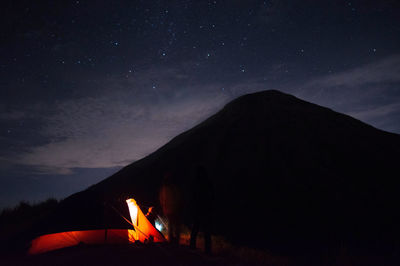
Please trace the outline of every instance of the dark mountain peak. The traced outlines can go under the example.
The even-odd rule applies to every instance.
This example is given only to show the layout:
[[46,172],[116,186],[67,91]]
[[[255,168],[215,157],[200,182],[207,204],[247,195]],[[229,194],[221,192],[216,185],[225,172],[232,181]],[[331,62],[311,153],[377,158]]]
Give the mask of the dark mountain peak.
[[[361,134],[380,134],[384,132],[354,118],[319,105],[305,101],[294,96],[277,90],[266,90],[241,96],[227,104],[220,112],[215,115],[218,119],[222,116],[225,120],[238,122],[244,126],[251,126],[251,124],[269,124],[268,128],[281,132],[290,128],[295,132],[303,131],[321,133],[321,129],[325,133],[333,136],[338,132],[348,135]],[[397,135],[386,132],[383,133],[387,135]]]
[[320,113],[332,112],[332,110],[300,99],[292,95],[276,90],[266,90],[264,91],[248,94],[241,96],[227,104],[223,109],[222,112],[226,112],[230,115],[237,115],[241,113],[244,116],[255,116],[267,118],[273,115],[278,117],[301,112],[303,115],[309,112]]
[[266,90],[262,91],[243,95],[232,101],[226,105],[226,108],[232,108],[236,106],[241,106],[251,108],[263,108],[267,105],[273,106],[280,105],[288,105],[296,103],[307,103],[299,99],[294,96],[287,94],[277,90]]
[[264,91],[260,91],[243,95],[239,97],[232,101],[232,103],[236,102],[251,101],[259,101],[261,100],[266,101],[284,99],[288,100],[291,99],[297,99],[293,95],[287,94],[278,90],[262,90]]
[[[108,212],[104,211],[104,202],[126,209],[125,198],[134,197],[140,205],[157,206],[159,189],[165,171],[171,171],[185,198],[185,209],[181,211],[188,225],[191,220],[191,196],[193,192],[194,171],[199,164],[205,167],[215,189],[215,201],[210,207],[216,210],[212,221],[215,232],[239,243],[249,243],[271,248],[280,246],[286,250],[292,243],[295,250],[300,246],[305,246],[308,238],[311,245],[330,240],[339,242],[367,236],[378,239],[392,238],[395,229],[387,225],[397,225],[399,220],[396,211],[399,200],[398,159],[400,155],[400,136],[381,131],[351,117],[305,101],[276,90],[269,90],[241,96],[229,103],[219,112],[193,128],[181,134],[147,157],[135,162],[87,190],[76,194],[63,201],[59,211],[52,218],[52,229],[45,223],[44,232],[96,227],[100,228],[114,220],[118,227],[122,219],[112,210]],[[255,225],[264,214],[269,218],[262,221],[264,230]],[[241,219],[247,215],[262,214],[254,219]]]

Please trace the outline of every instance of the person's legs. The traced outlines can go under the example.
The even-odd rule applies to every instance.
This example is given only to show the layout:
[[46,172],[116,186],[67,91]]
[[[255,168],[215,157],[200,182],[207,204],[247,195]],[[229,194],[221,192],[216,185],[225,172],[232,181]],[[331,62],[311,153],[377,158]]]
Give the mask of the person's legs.
[[169,218],[169,242],[173,244],[179,244],[180,236],[180,222],[177,215],[170,215]]
[[196,219],[193,224],[192,231],[191,230],[190,247],[192,248],[196,248],[196,244],[197,236],[199,229],[199,223],[198,219]]
[[180,241],[181,227],[181,222],[179,218],[180,217],[176,217],[176,221],[175,228],[176,226],[175,233],[175,240],[177,245],[179,245]]
[[212,243],[211,238],[211,233],[210,226],[208,224],[204,224],[204,242],[205,253],[210,254],[211,254]]
[[174,236],[174,226],[175,226],[171,215],[169,215],[168,217],[167,215],[168,225],[168,240],[171,244],[173,242]]

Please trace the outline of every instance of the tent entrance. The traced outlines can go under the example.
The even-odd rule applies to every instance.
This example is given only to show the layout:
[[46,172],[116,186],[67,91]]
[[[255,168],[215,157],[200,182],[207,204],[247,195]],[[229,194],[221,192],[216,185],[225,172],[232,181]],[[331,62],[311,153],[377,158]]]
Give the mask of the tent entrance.
[[166,241],[165,237],[150,223],[137,204],[135,200],[131,198],[131,199],[126,200],[129,210],[131,221],[136,233],[135,240],[143,242],[149,241],[152,242],[162,242]]

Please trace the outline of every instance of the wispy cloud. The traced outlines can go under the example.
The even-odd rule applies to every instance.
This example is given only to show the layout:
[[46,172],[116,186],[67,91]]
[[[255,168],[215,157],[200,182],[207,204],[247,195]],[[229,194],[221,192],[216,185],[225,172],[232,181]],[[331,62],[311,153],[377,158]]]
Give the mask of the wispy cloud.
[[299,87],[297,95],[302,98],[334,109],[334,110],[348,114],[367,123],[385,130],[398,132],[400,129],[396,124],[396,114],[400,112],[400,96],[399,92],[400,72],[400,54],[395,54],[382,59],[381,60],[333,74],[313,78]]
[[341,86],[353,87],[357,86],[373,84],[385,82],[400,82],[400,56],[398,53],[397,55],[393,55],[382,60],[346,71],[333,74],[314,79],[307,83],[305,87],[320,86],[326,88],[336,87]]
[[[227,100],[229,96],[219,91],[215,92],[212,84],[197,85],[183,91],[173,88],[180,85],[176,80],[188,79],[185,74],[178,71],[170,70],[161,72],[152,70],[138,77],[122,81],[118,78],[110,79],[103,82],[108,88],[96,92],[98,94],[56,103],[50,113],[42,118],[45,122],[39,133],[52,141],[42,145],[31,147],[28,151],[15,158],[14,161],[27,165],[33,166],[39,173],[60,174],[70,174],[74,168],[106,168],[124,166],[147,155],[168,142],[171,138],[195,125],[219,109]],[[153,81],[147,80],[154,75]],[[168,72],[167,78],[162,78]],[[169,83],[164,84],[167,79]],[[147,93],[142,92],[147,89]]]
[[[221,84],[200,82],[191,72],[189,63],[181,67],[170,68],[156,67],[146,70],[138,71],[123,77],[113,77],[96,80],[94,84],[82,84],[82,94],[78,98],[60,101],[45,109],[31,108],[31,112],[21,111],[11,111],[0,116],[4,119],[17,119],[27,113],[33,117],[40,117],[42,124],[38,133],[44,136],[47,142],[27,147],[25,152],[7,159],[6,164],[10,162],[33,167],[40,173],[55,174],[70,174],[74,168],[107,168],[124,166],[147,155],[163,145],[176,135],[190,128],[218,110],[228,101],[243,94],[268,89],[279,89],[315,103],[327,106],[355,117],[376,126],[383,120],[390,124],[390,116],[400,111],[399,99],[386,92],[388,99],[376,100],[382,90],[388,90],[391,83],[397,84],[400,80],[400,55],[395,55],[380,61],[338,73],[314,78],[296,88],[294,80],[289,84],[281,83],[279,87],[268,85],[264,79],[255,78],[228,85],[222,90]],[[273,76],[278,76],[285,68],[278,65],[269,70]],[[35,116],[35,111],[41,114]]]
[[350,115],[362,120],[366,119],[377,118],[389,115],[395,112],[400,111],[400,103],[392,103],[394,104],[389,104],[372,108],[360,111],[349,112]]
[[206,99],[199,98],[176,102],[172,100],[170,104],[156,106],[148,104],[129,106],[121,102],[104,98],[81,99],[83,100],[63,103],[58,107],[58,114],[48,118],[49,123],[43,132],[56,141],[37,147],[32,148],[30,152],[23,155],[20,159],[24,164],[36,166],[46,171],[61,173],[70,173],[67,169],[76,168],[102,168],[122,166],[141,158],[158,148],[177,134],[193,126],[202,119],[204,119],[218,107],[224,99],[220,98]]

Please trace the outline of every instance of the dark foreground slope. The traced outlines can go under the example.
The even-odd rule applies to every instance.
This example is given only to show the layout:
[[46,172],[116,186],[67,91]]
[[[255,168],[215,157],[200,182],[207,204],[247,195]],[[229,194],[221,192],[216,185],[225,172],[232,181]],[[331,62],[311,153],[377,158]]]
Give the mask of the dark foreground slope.
[[87,229],[107,226],[124,227],[124,222],[108,205],[116,206],[125,214],[124,199],[132,195],[141,205],[158,205],[157,193],[165,170],[173,172],[186,197],[185,222],[190,224],[190,199],[193,170],[198,164],[204,165],[211,176],[216,195],[215,203],[209,208],[214,210],[214,218],[209,221],[213,223],[215,233],[225,236],[233,242],[289,252],[348,246],[366,250],[389,251],[394,247],[399,236],[399,176],[400,136],[379,130],[350,117],[277,91],[266,91],[240,97],[228,104],[219,112],[194,128],[178,136],[151,155],[124,168],[112,176],[82,192],[72,195],[61,203],[57,213],[34,228],[35,234],[76,229]]

